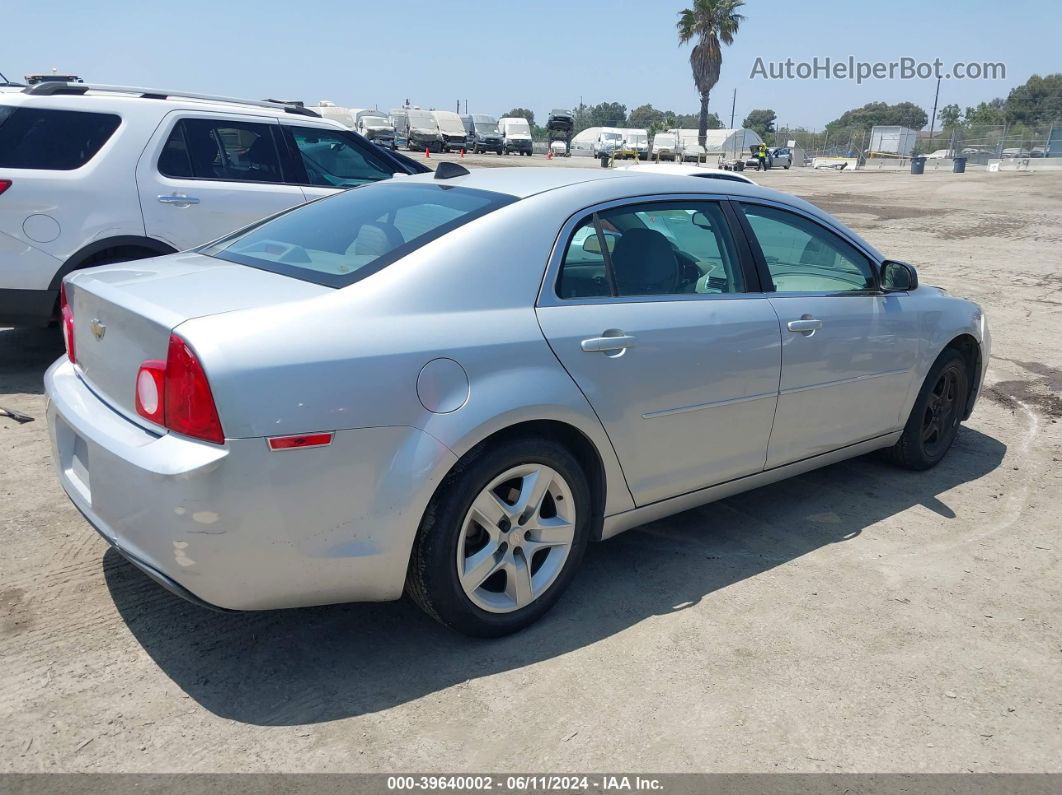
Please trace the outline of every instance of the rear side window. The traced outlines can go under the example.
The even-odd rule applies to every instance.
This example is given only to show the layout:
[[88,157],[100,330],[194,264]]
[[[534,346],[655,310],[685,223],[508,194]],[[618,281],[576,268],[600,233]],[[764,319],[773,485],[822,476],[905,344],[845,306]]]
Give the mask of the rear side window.
[[515,201],[515,197],[498,193],[440,185],[399,183],[389,181],[342,193],[304,205],[235,234],[201,250],[203,254],[331,287],[343,287],[374,273],[431,241],[474,219]]
[[295,145],[306,173],[308,184],[329,187],[352,187],[391,178],[394,170],[386,165],[382,159],[360,146],[354,136],[342,131],[308,127],[289,126]]
[[574,233],[562,263],[557,292],[562,299],[593,297],[741,293],[745,290],[744,277],[727,223],[718,202],[693,200],[655,203],[622,207],[604,211],[584,220]]
[[158,169],[163,175],[176,178],[184,178],[282,183],[280,162],[271,125],[236,121],[203,119],[182,119],[174,126],[159,158]]
[[22,107],[0,106],[0,168],[11,168],[53,170],[74,170],[88,163],[112,135],[120,124],[120,117],[113,114]]

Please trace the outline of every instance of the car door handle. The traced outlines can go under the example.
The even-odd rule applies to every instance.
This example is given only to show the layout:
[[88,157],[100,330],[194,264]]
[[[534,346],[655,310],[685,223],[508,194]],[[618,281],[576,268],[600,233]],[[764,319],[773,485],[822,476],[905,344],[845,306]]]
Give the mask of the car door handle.
[[797,320],[787,322],[787,327],[790,332],[797,332],[809,335],[822,327],[822,320],[809,317],[805,317]]
[[584,352],[604,352],[619,351],[634,346],[636,339],[634,336],[626,335],[618,336],[605,336],[586,339],[581,342],[581,347]]
[[157,199],[160,203],[169,204],[176,206],[182,206],[196,205],[200,203],[200,198],[180,194],[171,194],[169,195],[158,195]]

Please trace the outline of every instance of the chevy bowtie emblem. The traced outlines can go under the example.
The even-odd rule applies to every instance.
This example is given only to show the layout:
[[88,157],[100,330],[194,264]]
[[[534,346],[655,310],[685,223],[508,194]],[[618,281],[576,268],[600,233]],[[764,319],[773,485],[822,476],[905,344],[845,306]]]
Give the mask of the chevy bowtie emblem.
[[106,332],[106,327],[98,318],[94,318],[89,325],[91,331],[97,340],[102,340]]

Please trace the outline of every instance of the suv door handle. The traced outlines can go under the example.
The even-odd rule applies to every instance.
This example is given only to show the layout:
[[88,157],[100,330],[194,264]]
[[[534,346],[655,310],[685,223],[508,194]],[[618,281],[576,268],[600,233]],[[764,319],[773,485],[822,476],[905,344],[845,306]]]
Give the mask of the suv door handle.
[[200,199],[182,194],[172,194],[168,195],[158,195],[157,198],[160,203],[184,207],[182,206],[196,205],[200,203]]
[[813,318],[809,314],[797,320],[787,322],[787,329],[791,332],[803,333],[807,336],[811,336],[814,332],[822,327],[822,320]]
[[603,352],[620,351],[633,346],[636,340],[635,336],[625,335],[617,336],[605,336],[586,339],[581,342],[581,347],[584,352]]

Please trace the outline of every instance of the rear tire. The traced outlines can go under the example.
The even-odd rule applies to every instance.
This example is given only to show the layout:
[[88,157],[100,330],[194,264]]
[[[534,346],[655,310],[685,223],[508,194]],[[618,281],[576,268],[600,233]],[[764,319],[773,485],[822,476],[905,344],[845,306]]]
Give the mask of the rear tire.
[[426,510],[413,547],[406,584],[407,594],[429,615],[457,632],[480,637],[500,637],[520,630],[536,621],[554,605],[575,575],[590,536],[591,499],[587,479],[576,458],[562,445],[549,439],[519,438],[465,457],[443,483]]
[[940,462],[953,444],[965,411],[971,380],[966,360],[956,349],[948,348],[937,359],[926,378],[919,393],[900,439],[893,447],[884,452],[894,464],[918,471],[929,469]]

